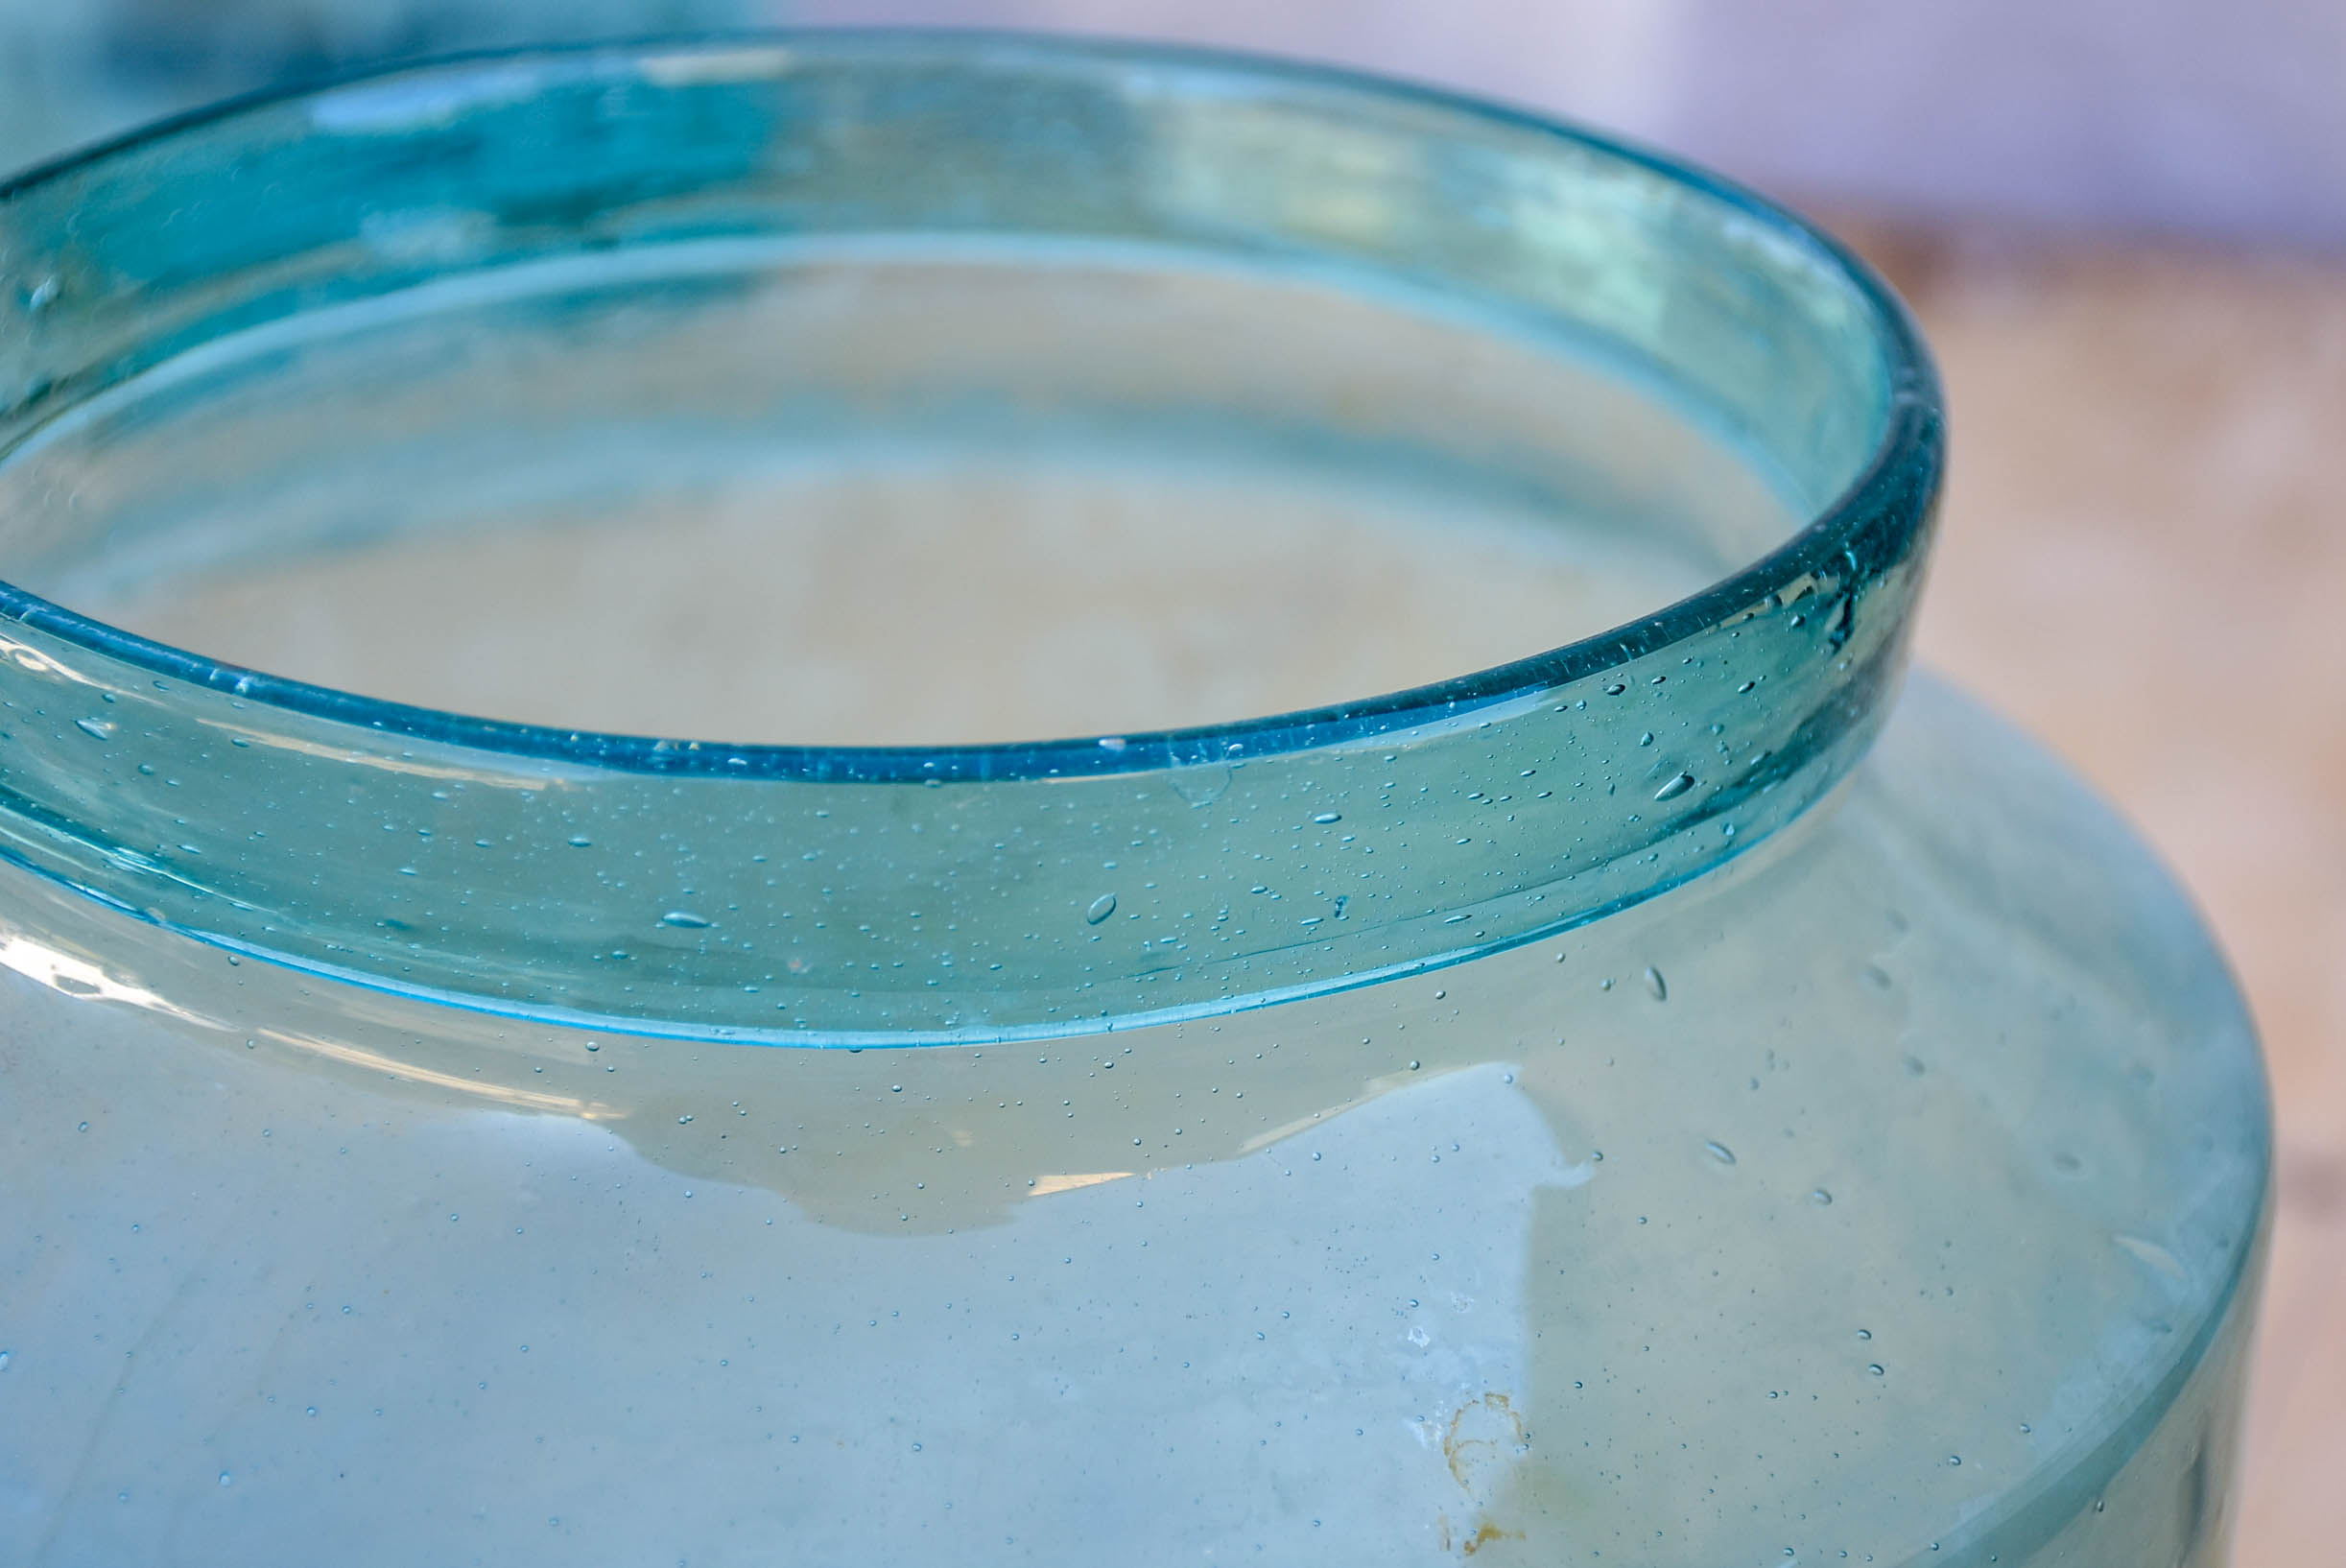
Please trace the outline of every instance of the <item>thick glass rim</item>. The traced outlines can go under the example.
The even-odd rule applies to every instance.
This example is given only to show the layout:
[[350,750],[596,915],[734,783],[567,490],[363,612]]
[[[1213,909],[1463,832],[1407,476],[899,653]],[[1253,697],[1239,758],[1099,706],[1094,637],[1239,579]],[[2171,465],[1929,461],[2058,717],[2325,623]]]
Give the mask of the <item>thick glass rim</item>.
[[[0,336],[1,439],[35,529],[70,530],[76,423],[203,377],[359,301],[438,309],[438,281],[595,276],[607,251],[691,256],[699,241],[850,236],[1071,241],[1270,269],[1320,265],[1604,364],[1777,470],[1785,504],[1707,587],[1607,631],[1485,670],[1341,704],[1177,729],[976,746],[875,748],[733,745],[492,721],[371,699],[215,661],[0,586],[0,693],[11,712],[0,854],[120,913],[227,951],[421,1000],[562,1026],[773,1044],[924,1044],[1077,1034],[1226,1013],[1451,964],[1602,918],[1721,866],[1801,817],[1847,775],[1885,719],[1903,669],[1944,462],[1936,379],[1905,310],[1862,264],[1804,221],[1716,176],[1553,120],[1370,77],[1205,52],[989,33],[774,33],[460,57],[205,109],[0,184],[0,303],[26,330]],[[480,244],[413,254],[366,245],[366,214],[455,200],[489,212]]]
[[1855,477],[1804,525],[1759,558],[1648,615],[1537,653],[1420,686],[1318,707],[1173,729],[966,745],[868,747],[767,744],[587,730],[490,719],[379,699],[221,661],[130,631],[0,580],[0,616],[145,672],[229,694],[243,701],[415,740],[594,771],[888,783],[1019,780],[1146,771],[1201,751],[1259,759],[1346,745],[1497,707],[1628,664],[1858,558],[1857,539],[1870,535],[1869,557],[1896,561],[1919,553],[1945,463],[1940,386],[1923,340],[1903,303],[1871,267],[1819,227],[1747,187],[1647,148],[1568,121],[1448,90],[1344,68],[1184,46],[977,30],[861,28],[764,31],[471,52],[237,97],[162,120],[0,179],[0,206],[62,178],[258,110],[320,99],[357,83],[533,64],[750,49],[914,54],[942,48],[1115,66],[1176,66],[1239,74],[1272,85],[1331,89],[1443,113],[1500,131],[1528,132],[1654,174],[1732,210],[1831,272],[1863,304],[1888,389],[1880,432]]

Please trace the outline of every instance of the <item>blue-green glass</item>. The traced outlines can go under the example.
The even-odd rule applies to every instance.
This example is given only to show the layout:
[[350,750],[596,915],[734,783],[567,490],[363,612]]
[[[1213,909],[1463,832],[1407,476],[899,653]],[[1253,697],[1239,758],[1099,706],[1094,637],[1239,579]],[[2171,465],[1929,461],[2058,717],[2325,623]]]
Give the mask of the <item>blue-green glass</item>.
[[[1943,458],[1936,384],[1900,308],[1831,242],[1748,196],[1647,155],[1507,112],[1342,77],[1148,50],[897,34],[482,58],[219,111],[17,179],[0,206],[0,911],[12,1229],[0,1244],[0,1547],[26,1561],[987,1561],[2206,1563],[2221,1560],[2269,1152],[2262,1074],[2238,996],[2186,902],[2105,812],[2026,743],[1902,667]],[[677,679],[641,733],[399,701],[425,631],[383,648],[361,694],[181,650],[84,612],[330,562],[531,540],[592,556],[632,514],[810,468],[971,487],[1086,473],[1162,500],[1197,479],[1435,519],[1506,515],[1671,585],[1610,631],[1563,622],[1511,662],[1289,712],[1033,741],[1014,686],[969,734],[794,747]],[[975,595],[931,622],[880,629],[936,673],[1042,636],[1017,604]],[[937,549],[985,536],[940,502]]]

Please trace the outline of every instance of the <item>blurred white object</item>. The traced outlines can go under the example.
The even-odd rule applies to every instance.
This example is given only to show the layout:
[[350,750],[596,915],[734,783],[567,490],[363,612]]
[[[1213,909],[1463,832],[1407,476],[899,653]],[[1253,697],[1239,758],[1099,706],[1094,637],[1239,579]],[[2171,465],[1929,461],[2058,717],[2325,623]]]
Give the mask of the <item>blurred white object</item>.
[[758,0],[0,0],[0,174],[165,115],[257,88],[292,83],[391,59],[501,46],[751,25],[771,14],[773,5]]

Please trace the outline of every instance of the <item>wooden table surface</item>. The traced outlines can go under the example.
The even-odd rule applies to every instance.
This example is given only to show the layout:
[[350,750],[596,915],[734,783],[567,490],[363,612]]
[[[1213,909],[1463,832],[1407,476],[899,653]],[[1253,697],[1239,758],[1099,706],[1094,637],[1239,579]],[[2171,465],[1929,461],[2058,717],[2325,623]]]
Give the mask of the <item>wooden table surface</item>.
[[2204,905],[2241,977],[2265,1036],[2278,1121],[2278,1212],[2254,1384],[2235,1560],[2245,1568],[2333,1568],[2346,1561],[2346,263],[1984,236],[1933,236],[1842,221],[1831,224],[1887,272],[1920,316],[1948,382],[1953,459],[1941,543],[1920,630],[1921,656],[2030,727],[2090,775],[2152,838]]

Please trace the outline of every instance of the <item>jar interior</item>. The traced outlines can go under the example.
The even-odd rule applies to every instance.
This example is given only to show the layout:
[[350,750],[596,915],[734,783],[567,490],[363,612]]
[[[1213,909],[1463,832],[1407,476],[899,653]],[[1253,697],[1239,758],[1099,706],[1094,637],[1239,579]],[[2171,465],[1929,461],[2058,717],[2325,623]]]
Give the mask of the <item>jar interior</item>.
[[1363,279],[1234,264],[1172,247],[908,241],[694,246],[470,278],[233,336],[78,411],[0,472],[6,575],[33,591],[144,635],[230,663],[397,702],[559,727],[826,745],[941,745],[1207,725],[1400,691],[1537,653],[1656,610],[1780,543],[1800,518],[1798,486],[1702,408],[1571,340]]
[[217,661],[431,709],[570,727],[805,745],[961,745],[1220,723],[1369,698],[1504,664],[1648,615],[1767,555],[1864,480],[1914,389],[1893,312],[1826,247],[1742,197],[1599,141],[1453,102],[1197,58],[1141,66],[999,41],[825,42],[440,65],[218,114],[0,189],[0,577],[47,600]]

